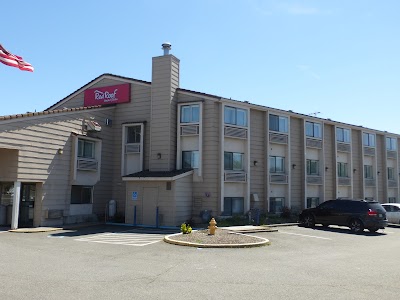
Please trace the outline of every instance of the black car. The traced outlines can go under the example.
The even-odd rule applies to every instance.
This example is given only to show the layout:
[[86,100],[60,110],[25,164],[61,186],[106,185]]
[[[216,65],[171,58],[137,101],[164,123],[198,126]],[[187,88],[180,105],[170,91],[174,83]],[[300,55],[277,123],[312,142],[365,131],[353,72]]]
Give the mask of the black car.
[[307,227],[312,227],[316,224],[322,224],[323,226],[336,225],[349,227],[352,232],[356,233],[360,233],[366,228],[371,232],[375,232],[379,229],[384,229],[388,222],[385,210],[379,202],[374,201],[346,199],[327,200],[314,208],[309,208],[302,211],[299,216],[299,223]]

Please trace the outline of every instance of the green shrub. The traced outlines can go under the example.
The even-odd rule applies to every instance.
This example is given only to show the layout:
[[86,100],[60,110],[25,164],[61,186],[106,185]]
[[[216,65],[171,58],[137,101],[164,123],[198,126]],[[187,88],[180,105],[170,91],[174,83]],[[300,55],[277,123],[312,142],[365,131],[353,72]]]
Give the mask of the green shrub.
[[185,223],[182,223],[181,228],[181,232],[184,234],[190,234],[192,232],[192,228],[189,224]]

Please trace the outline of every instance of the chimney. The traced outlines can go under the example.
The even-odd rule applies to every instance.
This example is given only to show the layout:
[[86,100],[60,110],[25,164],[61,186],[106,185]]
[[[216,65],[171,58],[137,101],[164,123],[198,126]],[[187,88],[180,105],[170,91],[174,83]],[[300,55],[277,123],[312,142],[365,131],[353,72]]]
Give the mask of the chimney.
[[164,51],[164,55],[152,58],[152,72],[151,95],[151,114],[150,137],[150,158],[149,171],[170,171],[176,169],[176,157],[177,111],[177,104],[176,89],[179,88],[179,59],[169,53],[171,49],[171,44],[166,42],[161,45]]
[[171,44],[168,42],[166,42],[162,44],[162,48],[164,51],[164,55],[169,55],[169,51],[171,50]]

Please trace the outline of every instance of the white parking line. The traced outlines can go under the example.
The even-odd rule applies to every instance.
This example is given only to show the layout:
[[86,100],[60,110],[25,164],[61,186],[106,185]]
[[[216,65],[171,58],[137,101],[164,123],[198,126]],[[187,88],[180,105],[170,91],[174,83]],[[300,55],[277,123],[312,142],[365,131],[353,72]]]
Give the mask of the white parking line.
[[321,239],[328,240],[332,240],[331,238],[327,238],[315,236],[301,234],[293,233],[286,232],[280,231],[277,232],[291,235],[295,235],[305,237],[307,237]]
[[153,234],[131,233],[125,233],[127,231],[119,233],[111,233],[97,234],[80,238],[74,240],[78,241],[91,242],[97,243],[110,244],[124,245],[133,246],[144,246],[156,243],[162,241],[165,235],[159,234]]

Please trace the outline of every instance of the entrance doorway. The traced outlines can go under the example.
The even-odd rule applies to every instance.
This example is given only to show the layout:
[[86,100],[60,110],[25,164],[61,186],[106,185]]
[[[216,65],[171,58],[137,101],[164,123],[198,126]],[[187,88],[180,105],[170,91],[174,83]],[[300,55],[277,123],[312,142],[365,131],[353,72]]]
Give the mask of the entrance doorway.
[[157,211],[158,195],[158,189],[157,187],[153,188],[149,188],[145,187],[143,190],[143,222],[141,222],[145,225],[156,226],[156,215]]
[[36,196],[36,184],[34,183],[22,183],[21,186],[20,201],[19,214],[19,218],[18,227],[32,227],[33,225],[34,213],[34,208]]

